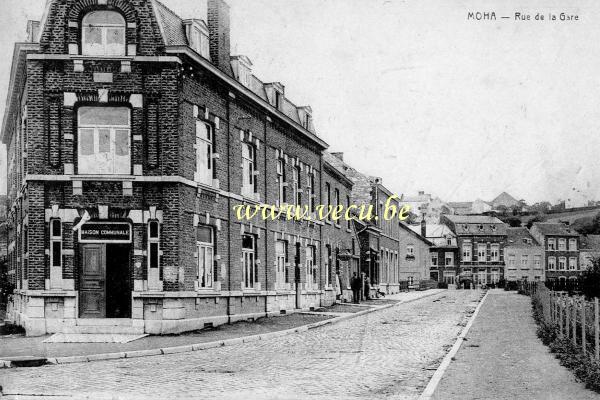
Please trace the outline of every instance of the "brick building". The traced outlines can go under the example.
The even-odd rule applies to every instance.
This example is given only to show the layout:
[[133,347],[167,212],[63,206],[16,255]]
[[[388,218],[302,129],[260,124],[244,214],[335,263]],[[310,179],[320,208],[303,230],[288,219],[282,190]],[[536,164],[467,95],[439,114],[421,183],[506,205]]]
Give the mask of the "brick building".
[[522,227],[507,227],[507,241],[505,249],[505,260],[506,264],[505,277],[506,281],[545,281],[545,264],[543,247],[536,241],[526,228]]
[[564,283],[569,279],[575,280],[581,275],[582,269],[580,266],[580,237],[578,233],[562,223],[539,223],[535,222],[530,229],[531,234],[544,249],[544,254],[546,270],[546,281],[551,283],[557,281]]
[[459,250],[456,235],[446,225],[440,224],[430,224],[423,220],[419,226],[411,226],[411,229],[427,239],[432,245],[430,249],[430,268],[429,279],[439,282],[443,282],[452,285],[458,283],[459,260]]
[[360,272],[369,277],[372,287],[389,294],[399,292],[400,288],[400,258],[400,225],[397,214],[394,219],[384,218],[384,207],[389,198],[389,205],[400,209],[400,204],[397,199],[390,199],[393,193],[383,185],[380,178],[368,177],[344,162],[343,153],[325,153],[324,157],[328,163],[335,166],[341,172],[353,183],[350,201],[353,205],[359,206],[371,207],[372,213],[375,218],[371,221],[363,220],[355,220],[355,226],[356,234],[358,238],[360,257]]
[[496,284],[504,277],[505,262],[506,228],[506,224],[494,217],[474,215],[470,216],[456,215],[443,215],[441,221],[448,226],[457,237],[457,245],[460,250],[459,284],[472,284],[479,285]]
[[400,255],[399,262],[399,281],[407,282],[408,288],[417,287],[421,281],[430,280],[430,275],[431,258],[430,253],[434,244],[420,234],[410,229],[406,224],[399,223],[399,251]]
[[263,83],[251,73],[252,63],[246,56],[230,56],[229,8],[222,0],[208,0],[208,20],[184,20],[156,0],[48,0],[42,21],[28,23],[29,41],[15,46],[2,138],[8,149],[9,278],[17,286],[7,318],[25,327],[29,334],[84,331],[123,328],[125,332],[172,333],[330,304],[335,299],[333,274],[351,262],[353,232],[345,227],[332,227],[319,221],[239,220],[234,211],[237,205],[284,204],[314,205],[322,202],[326,184],[339,189],[341,202],[353,183],[324,167],[322,153],[327,146],[314,132],[310,106],[298,107],[286,98],[282,83]]

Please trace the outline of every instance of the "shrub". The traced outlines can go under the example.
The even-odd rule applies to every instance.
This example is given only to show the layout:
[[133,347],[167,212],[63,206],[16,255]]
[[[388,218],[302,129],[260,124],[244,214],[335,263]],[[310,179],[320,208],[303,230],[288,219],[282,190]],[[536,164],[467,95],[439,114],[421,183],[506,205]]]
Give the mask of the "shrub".
[[441,289],[447,289],[448,287],[448,283],[444,282],[439,282],[438,284],[438,288]]
[[550,350],[560,362],[560,364],[572,370],[577,379],[584,383],[586,387],[600,393],[600,363],[583,354],[579,346],[574,345],[570,339],[558,337],[558,327],[554,324],[547,322],[544,317],[544,305],[540,298],[538,293],[546,289],[541,288],[538,292],[532,296],[532,310],[534,319],[538,325],[537,334],[543,343],[548,346]]

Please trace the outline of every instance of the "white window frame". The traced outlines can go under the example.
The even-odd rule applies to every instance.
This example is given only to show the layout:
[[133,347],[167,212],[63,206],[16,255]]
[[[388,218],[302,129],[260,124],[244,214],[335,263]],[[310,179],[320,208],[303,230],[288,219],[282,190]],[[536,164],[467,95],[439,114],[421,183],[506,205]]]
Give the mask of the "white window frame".
[[509,254],[508,257],[508,269],[512,269],[510,270],[516,269],[516,258],[515,254]]
[[472,260],[472,252],[473,246],[471,242],[469,241],[465,241],[462,246],[462,250],[463,260],[465,262],[471,262]]
[[557,266],[557,262],[556,257],[548,257],[548,270],[556,270]]
[[[212,126],[204,121],[200,120],[196,120],[196,182],[210,186],[213,186],[214,168],[213,152],[214,146],[214,132]],[[206,135],[201,134],[203,128],[205,129]]]
[[244,237],[248,237],[251,238],[252,248],[244,248],[242,244],[242,282],[242,286],[246,289],[254,289],[258,281],[257,270],[257,263],[256,259],[257,249],[256,236],[247,234],[242,236],[242,242],[243,244]]
[[577,245],[577,240],[578,239],[573,238],[569,239],[569,246],[568,250],[571,251],[576,251],[578,250]]
[[[487,262],[487,245],[483,243],[479,243],[477,244],[478,258],[478,262]],[[483,252],[482,250],[483,248]]]
[[287,241],[281,240],[277,240],[275,246],[276,270],[276,277],[275,277],[278,288],[283,288],[287,282],[286,277],[286,272],[288,256],[287,254],[288,250],[288,245]]
[[302,205],[302,194],[301,196],[302,191],[301,186],[301,174],[300,167],[296,165],[293,169],[293,194],[294,198],[293,200],[293,204],[298,207]]
[[252,197],[256,192],[256,184],[255,186],[256,178],[256,148],[250,143],[242,142],[242,168],[243,172],[242,181],[242,196]]
[[490,249],[490,260],[493,262],[498,262],[500,258],[500,245],[498,244],[491,244]]
[[577,269],[577,258],[575,257],[569,257],[568,262],[568,267],[570,271],[576,271]]
[[558,251],[566,251],[567,249],[567,242],[565,238],[559,238],[558,241]]
[[415,249],[414,245],[407,245],[406,249],[407,255],[408,256],[415,256]]
[[[559,271],[563,271],[567,270],[567,258],[565,257],[558,257],[558,269]],[[562,268],[561,266],[562,263]]]
[[215,233],[213,228],[209,226],[203,225],[198,227],[198,228],[210,230],[210,234],[211,242],[204,242],[197,239],[197,250],[198,254],[197,261],[197,277],[199,289],[210,289],[214,288],[214,277],[215,245]]
[[281,158],[277,158],[277,175],[278,197],[278,207],[286,203],[286,181],[285,160]]
[[529,256],[524,254],[522,255],[521,256],[521,269],[529,269]]
[[[98,10],[89,12],[85,15],[82,21],[81,37],[82,49],[82,54],[90,56],[125,56],[126,54],[127,43],[126,26],[126,20],[120,13],[110,10]],[[91,25],[86,26],[86,18],[95,13],[109,13],[117,15],[121,18],[123,24],[113,24]],[[115,46],[113,47],[119,51],[109,51],[110,48],[108,44],[108,31],[111,30],[120,31],[123,39],[123,43],[122,46]],[[101,45],[92,47],[89,43],[88,37],[90,28],[99,29],[101,30],[102,41]]]
[[436,252],[432,253],[431,254],[431,266],[433,267],[437,267],[438,265],[438,253]]
[[[131,141],[131,110],[127,107],[84,106],[79,108],[77,112],[78,130],[78,174],[83,175],[131,175],[131,160],[132,156]],[[127,110],[128,121],[128,125],[105,125],[85,124],[81,122],[81,111],[88,108],[103,109],[112,109]],[[128,154],[125,156],[116,156],[116,139],[117,131],[125,131],[127,136],[127,142]],[[82,136],[83,131],[91,131],[93,132],[93,145],[94,153],[91,155],[83,155],[82,147],[83,143]],[[110,149],[108,153],[104,152],[100,153],[100,130],[109,130],[109,145]],[[102,154],[106,154],[113,159],[107,161],[110,165],[103,164],[101,160]],[[120,157],[123,164],[122,169],[117,170],[117,157]],[[94,167],[100,166],[106,169],[98,170],[94,170]],[[126,166],[124,161],[126,159]]]
[[[445,266],[452,265],[454,265],[454,254],[451,252],[445,252]],[[450,262],[447,261],[450,260]]]
[[548,238],[547,242],[548,250],[553,251],[557,250],[556,249],[556,240],[553,238]]

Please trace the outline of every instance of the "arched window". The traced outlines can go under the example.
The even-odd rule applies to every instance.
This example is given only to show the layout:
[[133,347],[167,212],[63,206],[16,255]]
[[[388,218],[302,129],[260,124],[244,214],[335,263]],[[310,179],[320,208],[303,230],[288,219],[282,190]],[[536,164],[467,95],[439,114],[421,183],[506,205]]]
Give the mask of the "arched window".
[[89,13],[83,18],[82,25],[82,55],[107,56],[120,56],[125,55],[126,51],[125,35],[126,27],[126,22],[122,15],[117,12],[111,11],[94,11]]

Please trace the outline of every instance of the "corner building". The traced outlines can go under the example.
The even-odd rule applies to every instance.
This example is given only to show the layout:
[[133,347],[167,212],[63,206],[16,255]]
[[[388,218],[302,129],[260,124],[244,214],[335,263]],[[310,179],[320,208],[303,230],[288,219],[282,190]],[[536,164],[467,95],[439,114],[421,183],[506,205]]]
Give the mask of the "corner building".
[[[181,18],[155,0],[48,0],[42,21],[28,23],[28,41],[15,46],[2,138],[8,149],[9,241],[9,279],[15,288],[7,319],[25,327],[29,336],[57,332],[127,332],[160,334],[172,333],[317,307],[335,301],[336,252],[323,245],[326,225],[318,221],[239,221],[234,212],[235,205],[314,205],[322,203],[323,152],[327,146],[315,133],[310,106],[298,107],[285,97],[285,87],[279,83],[263,83],[253,75],[250,58],[230,55],[228,6],[222,0],[208,0],[207,21]],[[353,230],[345,227],[336,233],[346,264],[351,262]],[[339,185],[347,192],[351,183],[343,178]]]

